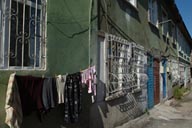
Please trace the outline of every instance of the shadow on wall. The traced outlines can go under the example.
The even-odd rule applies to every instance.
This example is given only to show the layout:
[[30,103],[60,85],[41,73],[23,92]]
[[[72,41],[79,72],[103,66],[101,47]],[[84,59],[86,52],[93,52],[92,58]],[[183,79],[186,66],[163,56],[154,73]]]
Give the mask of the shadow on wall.
[[107,118],[107,114],[109,111],[106,103],[105,102],[101,102],[101,103],[94,104],[91,109],[90,112],[91,113],[90,118],[90,127],[93,128],[104,128],[104,123],[102,117],[103,114],[104,118]]
[[148,2],[147,2],[144,0],[137,0],[137,3],[143,7],[147,12],[148,10]]
[[139,22],[141,22],[139,16],[139,14],[137,8],[132,5],[124,0],[117,0],[118,3],[120,8],[129,15],[134,18]]
[[109,101],[108,102],[104,101],[97,103],[95,103],[92,107],[90,113],[93,115],[90,115],[90,124],[91,128],[113,128],[121,125],[126,122],[139,116],[142,114],[142,110],[139,107],[137,103],[132,94],[128,94],[127,96],[121,97],[120,98]]
[[149,23],[148,21],[149,25],[151,32],[153,32],[159,39],[160,37],[160,35],[159,28],[154,25],[150,22]]

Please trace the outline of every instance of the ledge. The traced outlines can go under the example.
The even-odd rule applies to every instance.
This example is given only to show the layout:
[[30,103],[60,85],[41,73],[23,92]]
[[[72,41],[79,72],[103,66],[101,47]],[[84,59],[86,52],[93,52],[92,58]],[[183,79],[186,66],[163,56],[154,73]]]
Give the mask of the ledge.
[[131,3],[126,0],[124,0],[129,6],[137,12],[138,12],[138,6],[137,8],[138,5],[135,6],[131,4]]

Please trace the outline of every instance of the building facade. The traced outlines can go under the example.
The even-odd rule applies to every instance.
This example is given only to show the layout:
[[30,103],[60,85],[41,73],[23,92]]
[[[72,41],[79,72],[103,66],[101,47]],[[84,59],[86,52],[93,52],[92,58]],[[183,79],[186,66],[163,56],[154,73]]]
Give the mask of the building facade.
[[[29,128],[34,127],[34,123],[38,127],[80,127],[111,128],[122,124],[141,115],[148,109],[153,108],[153,106],[173,96],[173,86],[187,86],[189,81],[190,65],[190,55],[192,44],[192,40],[173,0],[168,1],[152,0],[85,0],[81,1],[69,0],[71,1],[61,0],[56,1],[50,0],[2,0],[0,3],[0,60],[0,92],[3,96],[0,102],[0,112],[3,113],[0,117],[0,121],[3,122],[5,114],[4,109],[5,96],[9,75],[14,72],[19,75],[52,76],[63,74],[78,72],[92,66],[96,66],[97,86],[97,94],[93,97],[84,91],[82,95],[82,111],[78,122],[73,124],[67,124],[63,122],[62,109],[60,106],[48,113],[44,120],[40,122],[35,114],[24,117],[23,126]],[[0,124],[0,126],[6,127],[4,123]],[[91,102],[91,98],[94,98],[94,103]]]

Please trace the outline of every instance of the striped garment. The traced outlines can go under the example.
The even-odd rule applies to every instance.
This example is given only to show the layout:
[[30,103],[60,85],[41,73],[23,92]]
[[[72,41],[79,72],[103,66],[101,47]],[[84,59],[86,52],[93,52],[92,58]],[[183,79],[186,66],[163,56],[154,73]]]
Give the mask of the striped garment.
[[5,108],[6,114],[5,123],[11,128],[20,128],[20,127],[22,123],[23,115],[21,106],[21,102],[18,88],[17,83],[15,79],[15,73],[13,73],[12,75],[11,73],[9,80],[7,90],[6,99]]

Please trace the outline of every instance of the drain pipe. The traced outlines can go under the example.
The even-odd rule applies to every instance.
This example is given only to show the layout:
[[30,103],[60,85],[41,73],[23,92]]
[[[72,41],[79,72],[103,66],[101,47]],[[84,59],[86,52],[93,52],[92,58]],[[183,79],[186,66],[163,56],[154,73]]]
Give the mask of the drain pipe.
[[90,68],[91,65],[91,54],[90,56],[91,52],[91,31],[92,27],[91,29],[92,25],[91,21],[92,15],[92,8],[93,0],[90,0],[89,13],[89,37],[88,42],[89,52],[88,50],[89,58],[89,63],[88,61],[89,65]]

